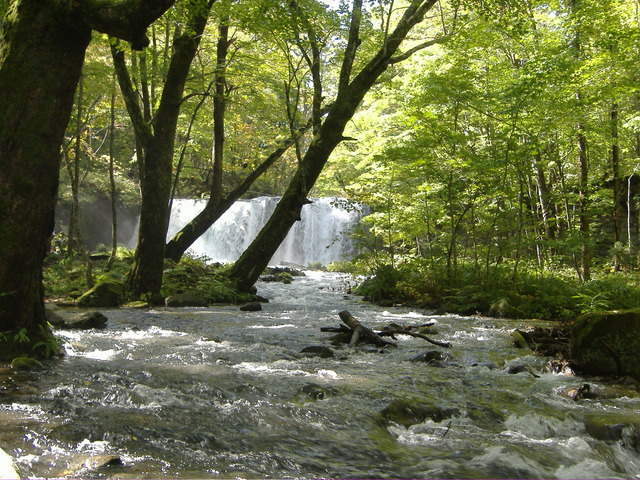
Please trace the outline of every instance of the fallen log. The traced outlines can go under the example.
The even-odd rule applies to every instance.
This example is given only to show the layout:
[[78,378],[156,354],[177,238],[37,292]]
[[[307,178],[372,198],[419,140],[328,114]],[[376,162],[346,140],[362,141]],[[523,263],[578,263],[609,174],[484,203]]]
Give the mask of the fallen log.
[[351,347],[357,344],[361,337],[364,337],[367,341],[376,345],[376,346],[383,347],[390,346],[397,347],[396,343],[383,338],[372,330],[364,326],[348,311],[344,309],[344,311],[339,312],[339,317],[353,332],[349,346]]
[[432,344],[445,348],[450,348],[451,346],[449,342],[443,342],[437,341],[432,339],[426,335],[417,332],[413,332],[409,329],[393,324],[383,330],[380,334],[382,336],[392,336],[396,334],[407,335],[412,336],[417,338],[421,338]]

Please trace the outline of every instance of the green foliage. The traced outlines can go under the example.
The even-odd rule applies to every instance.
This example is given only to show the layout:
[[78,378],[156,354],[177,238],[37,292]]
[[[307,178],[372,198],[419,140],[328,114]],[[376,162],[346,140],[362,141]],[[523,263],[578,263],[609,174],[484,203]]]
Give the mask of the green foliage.
[[223,273],[225,268],[217,264],[211,264],[206,257],[192,257],[185,255],[179,263],[168,260],[164,273],[161,293],[163,297],[179,293],[191,293],[201,296],[211,303],[242,303],[255,299],[252,295],[239,293],[234,286]]

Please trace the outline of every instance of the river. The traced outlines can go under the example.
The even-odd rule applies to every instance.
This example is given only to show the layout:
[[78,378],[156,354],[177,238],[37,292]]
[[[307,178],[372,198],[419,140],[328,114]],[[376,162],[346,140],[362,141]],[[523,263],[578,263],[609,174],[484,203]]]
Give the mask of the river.
[[[311,272],[290,284],[258,283],[259,293],[271,300],[258,312],[240,312],[237,306],[103,310],[109,321],[106,330],[87,331],[58,330],[68,355],[46,363],[41,371],[0,376],[0,446],[14,458],[23,474],[31,478],[597,478],[640,478],[638,415],[640,400],[622,385],[556,373],[547,368],[548,359],[514,347],[510,332],[528,322],[429,314],[400,307],[387,309],[368,304],[346,293],[350,279],[345,275]],[[434,323],[432,338],[452,343],[446,350],[414,337],[398,336],[398,348],[331,346],[331,334],[319,331],[322,326],[339,326],[338,312],[346,309],[366,325]],[[383,413],[407,400],[415,411],[435,412],[404,421]],[[586,383],[601,396],[573,401],[559,393]],[[421,354],[437,349],[446,355],[434,364],[411,361]],[[335,356],[328,358],[300,352],[307,346],[330,346]],[[118,457],[122,464],[96,468],[92,460],[110,453]]]

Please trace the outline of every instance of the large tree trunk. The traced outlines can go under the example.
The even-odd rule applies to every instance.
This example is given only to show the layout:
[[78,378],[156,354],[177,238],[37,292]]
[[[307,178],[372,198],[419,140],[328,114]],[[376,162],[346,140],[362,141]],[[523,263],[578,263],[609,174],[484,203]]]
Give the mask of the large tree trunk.
[[335,148],[343,139],[343,133],[347,123],[355,113],[361,101],[377,79],[393,61],[392,57],[410,30],[423,19],[424,15],[435,4],[435,0],[413,1],[406,9],[396,28],[385,40],[379,51],[375,55],[351,81],[351,73],[359,40],[360,2],[355,2],[348,42],[340,74],[340,87],[335,101],[312,141],[286,191],[270,219],[257,237],[228,272],[229,277],[235,282],[241,291],[249,291],[291,228],[300,217],[302,207],[309,202],[307,196]]
[[[74,95],[83,64],[85,50],[90,40],[91,32],[89,27],[62,13],[57,2],[15,1],[6,18],[0,42],[0,95],[4,100],[0,115],[0,257],[0,331],[15,333],[24,328],[31,340],[43,337],[38,326],[45,325],[42,283],[42,263],[48,250],[48,240],[53,231],[55,202],[57,193],[61,144],[74,101]],[[14,343],[15,349],[23,346],[26,351],[8,351],[3,344],[0,348],[0,358],[29,352],[31,345]]]
[[[171,5],[172,1],[142,0],[105,5],[87,0],[81,4],[55,0],[14,0],[4,19],[0,36],[0,97],[4,100],[0,114],[0,332],[5,333],[0,340],[0,358],[7,359],[19,354],[29,354],[37,343],[47,336],[42,287],[42,265],[53,229],[60,160],[60,148],[73,105],[74,93],[80,77],[85,51],[90,41],[92,28],[118,35],[143,46],[145,28]],[[20,332],[30,337],[28,342],[10,341]]]

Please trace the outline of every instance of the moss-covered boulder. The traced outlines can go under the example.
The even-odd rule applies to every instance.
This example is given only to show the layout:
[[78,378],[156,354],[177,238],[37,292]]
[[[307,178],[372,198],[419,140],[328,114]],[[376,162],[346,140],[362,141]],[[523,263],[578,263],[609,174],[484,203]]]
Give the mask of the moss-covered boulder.
[[570,354],[570,359],[574,369],[580,373],[599,375],[628,375],[640,381],[640,309],[627,311],[585,314],[576,320],[571,331]]
[[101,281],[88,291],[78,298],[76,302],[79,307],[113,307],[118,306],[121,304],[124,297],[124,285],[122,282],[115,279],[106,279]]

